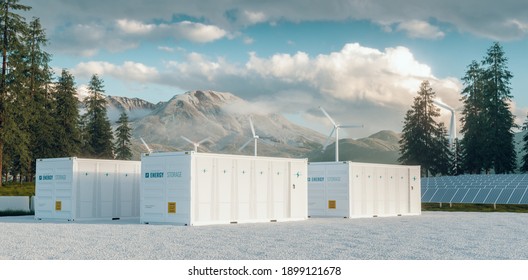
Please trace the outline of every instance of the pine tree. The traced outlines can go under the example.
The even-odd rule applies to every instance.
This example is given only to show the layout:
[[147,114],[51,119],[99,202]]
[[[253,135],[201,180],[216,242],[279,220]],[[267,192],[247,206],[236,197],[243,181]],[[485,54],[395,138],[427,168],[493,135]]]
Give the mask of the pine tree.
[[490,170],[492,165],[491,158],[491,154],[489,150],[483,149],[487,132],[485,128],[486,120],[485,112],[486,112],[483,93],[484,86],[483,75],[483,70],[478,62],[472,61],[467,70],[465,75],[462,79],[465,86],[462,92],[462,100],[464,104],[464,108],[462,113],[463,117],[461,118],[462,124],[461,132],[465,135],[460,143],[462,147],[462,159],[463,167],[467,172],[479,174],[484,170]]
[[118,121],[117,122],[118,126],[116,129],[116,140],[115,145],[116,159],[125,160],[130,160],[132,157],[132,153],[130,148],[131,142],[130,140],[131,136],[131,129],[129,126],[128,116],[126,112],[122,112]]
[[57,138],[57,127],[53,114],[56,104],[51,92],[49,85],[51,84],[52,71],[49,65],[51,56],[42,49],[47,45],[47,40],[39,19],[35,18],[29,23],[29,31],[25,39],[27,54],[24,59],[24,63],[26,68],[26,79],[21,81],[25,83],[27,88],[27,94],[30,98],[26,113],[30,115],[29,123],[31,162],[30,176],[31,178],[36,164],[35,159],[42,158],[50,158],[57,157],[57,151],[56,146]]
[[516,167],[516,157],[513,128],[515,128],[514,117],[510,110],[512,96],[510,92],[510,80],[513,76],[507,68],[507,59],[502,48],[499,43],[494,43],[488,50],[486,56],[480,65],[474,61],[470,64],[463,80],[465,85],[463,92],[464,110],[462,119],[464,138],[461,143],[464,151],[463,158],[464,165],[469,173],[479,173],[483,171],[488,173],[492,170],[496,173],[512,173]]
[[107,116],[106,101],[104,95],[103,96],[104,90],[103,80],[98,77],[98,75],[94,74],[91,79],[88,86],[89,96],[85,98],[84,102],[86,106],[87,111],[85,116],[86,122],[84,130],[86,145],[84,149],[87,154],[92,157],[109,159],[113,158],[113,136],[110,122]]
[[488,147],[492,153],[493,166],[495,173],[513,173],[516,167],[516,154],[514,144],[514,135],[513,130],[516,126],[514,122],[514,117],[510,109],[510,104],[512,97],[510,90],[510,81],[513,76],[507,68],[507,59],[503,50],[500,44],[496,42],[488,49],[487,55],[482,63],[485,68],[483,73],[485,102],[487,110],[487,124],[486,129],[489,133],[487,139]]
[[417,95],[410,110],[407,111],[404,121],[404,126],[401,140],[399,141],[400,145],[400,157],[398,161],[404,164],[421,165],[422,176],[441,174],[446,174],[449,172],[450,160],[450,156],[449,144],[447,138],[447,130],[443,123],[437,123],[434,119],[440,116],[439,109],[433,103],[435,93],[430,86],[429,81],[423,81]]
[[57,126],[56,138],[57,154],[58,157],[70,157],[79,155],[80,151],[81,139],[79,124],[79,108],[78,110],[79,101],[76,96],[76,92],[74,78],[67,70],[63,69],[57,83],[55,84],[54,93],[56,100],[56,108],[54,114],[55,121]]
[[3,157],[5,148],[10,149],[9,147],[4,147],[8,138],[16,137],[8,130],[13,128],[15,121],[10,113],[15,110],[13,106],[14,91],[9,88],[7,73],[13,69],[7,62],[13,50],[21,47],[19,37],[26,32],[27,26],[23,17],[16,13],[16,11],[26,11],[32,8],[28,6],[18,4],[19,0],[5,0],[0,3],[0,22],[2,53],[2,68],[0,76],[0,186],[3,181],[1,179],[4,174],[3,165],[6,162]]

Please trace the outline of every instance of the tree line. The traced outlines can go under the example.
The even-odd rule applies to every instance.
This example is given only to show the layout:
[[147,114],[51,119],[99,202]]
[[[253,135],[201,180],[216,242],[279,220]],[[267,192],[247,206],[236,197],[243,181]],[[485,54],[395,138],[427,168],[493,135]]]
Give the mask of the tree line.
[[83,101],[85,114],[80,114],[81,102],[78,98],[74,76],[64,68],[59,76],[55,77],[50,65],[51,55],[44,50],[48,42],[38,17],[28,22],[19,14],[32,8],[19,3],[19,0],[5,0],[0,3],[0,24],[2,55],[2,67],[0,79],[0,172],[3,184],[6,180],[32,181],[35,173],[35,160],[41,158],[71,157],[75,156],[92,158],[121,159],[128,159],[132,157],[130,146],[131,131],[126,113],[122,113],[118,122],[115,138],[107,115],[106,102],[104,95],[104,82],[98,75],[94,74],[88,84],[88,95]]
[[[514,121],[515,117],[511,111],[512,96],[510,82],[513,76],[506,65],[508,60],[500,43],[496,42],[488,49],[484,58],[479,62],[475,60],[469,64],[462,80],[464,86],[460,99],[463,103],[463,108],[460,120],[462,124],[461,131],[463,135],[462,139],[455,139],[454,143],[450,146],[447,140],[447,130],[444,123],[435,121],[440,114],[440,110],[433,102],[437,96],[428,81],[423,81],[411,108],[406,113],[400,146],[400,154],[399,163],[422,165],[422,176],[448,175],[492,173],[500,174],[517,172],[517,157],[514,140],[514,129],[518,128]],[[528,171],[528,133],[524,138],[523,156],[520,171],[524,172]],[[528,117],[522,129],[528,129]]]

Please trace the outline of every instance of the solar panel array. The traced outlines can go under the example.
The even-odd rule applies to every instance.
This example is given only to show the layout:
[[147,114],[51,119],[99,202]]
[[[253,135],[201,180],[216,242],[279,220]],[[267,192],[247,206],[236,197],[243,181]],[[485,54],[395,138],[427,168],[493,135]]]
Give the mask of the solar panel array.
[[449,203],[497,204],[528,204],[528,175],[524,174],[503,174],[499,175],[467,175],[453,176],[433,177],[421,178],[422,202]]

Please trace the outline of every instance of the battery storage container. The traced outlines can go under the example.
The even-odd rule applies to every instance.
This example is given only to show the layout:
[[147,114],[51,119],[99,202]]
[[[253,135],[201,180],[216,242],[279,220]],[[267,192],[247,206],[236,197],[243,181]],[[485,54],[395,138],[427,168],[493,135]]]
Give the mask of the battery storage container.
[[69,158],[59,158],[37,159],[36,165],[35,219],[84,220],[90,220],[99,219],[106,220],[126,218],[139,218],[139,190],[141,163],[137,161],[86,159],[73,157]]
[[311,162],[308,166],[308,213],[310,217],[336,217],[353,218],[386,216],[421,215],[421,200],[420,167],[414,166],[361,163],[346,161],[342,162]]
[[263,157],[187,152],[148,153],[142,155],[140,199],[140,223],[164,223],[193,226],[200,225],[301,220],[307,219],[307,159],[299,159]]

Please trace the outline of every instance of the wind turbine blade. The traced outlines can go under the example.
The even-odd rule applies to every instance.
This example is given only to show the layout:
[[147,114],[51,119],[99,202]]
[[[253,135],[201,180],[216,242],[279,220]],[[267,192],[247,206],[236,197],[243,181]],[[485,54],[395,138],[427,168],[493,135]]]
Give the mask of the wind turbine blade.
[[324,109],[325,108],[320,107],[319,108],[326,116],[331,122],[334,126],[338,126],[337,125],[336,123]]
[[249,120],[252,133],[254,138],[255,138],[257,137],[254,127],[251,117],[250,116]]
[[454,113],[455,110],[454,109],[443,102],[439,100],[435,99],[434,98],[433,103],[440,107],[445,109],[453,113]]
[[334,127],[331,132],[327,138],[323,147],[324,150],[328,145],[331,138],[336,128]]
[[142,137],[140,137],[140,139],[145,147],[150,154],[152,151],[146,143]]
[[188,142],[189,142],[189,143],[194,145],[195,143],[189,139],[183,136],[181,136],[181,138]]
[[208,141],[210,142],[210,137],[208,137],[202,140],[197,143],[199,145],[205,142],[209,142]]
[[242,147],[237,150],[240,151],[244,149],[252,140],[253,142],[253,139],[249,139]]

